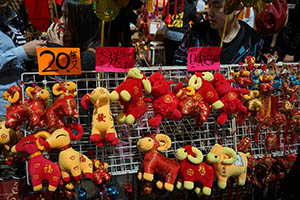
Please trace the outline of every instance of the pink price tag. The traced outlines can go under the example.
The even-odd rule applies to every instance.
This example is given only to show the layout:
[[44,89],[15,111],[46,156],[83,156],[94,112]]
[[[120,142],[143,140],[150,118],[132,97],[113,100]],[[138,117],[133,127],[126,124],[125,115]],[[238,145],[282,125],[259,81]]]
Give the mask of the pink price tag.
[[195,71],[212,70],[216,70],[220,69],[220,59],[221,47],[193,47],[189,48],[188,56],[188,60],[187,67],[188,71]]
[[135,52],[133,47],[96,47],[96,71],[99,72],[128,72],[130,68],[132,68],[134,65]]

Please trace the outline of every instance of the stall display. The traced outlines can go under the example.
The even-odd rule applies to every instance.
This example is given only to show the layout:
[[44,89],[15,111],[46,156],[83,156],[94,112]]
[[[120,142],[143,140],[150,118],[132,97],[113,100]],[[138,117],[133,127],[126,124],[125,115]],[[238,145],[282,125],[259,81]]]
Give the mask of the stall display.
[[[37,145],[40,150],[48,150],[52,148],[60,148],[59,164],[63,179],[67,184],[60,186],[64,192],[74,195],[87,195],[86,190],[79,185],[82,177],[81,168],[87,179],[92,179],[101,191],[101,195],[117,199],[120,191],[111,182],[115,175],[134,174],[138,173],[138,178],[142,180],[145,186],[144,193],[150,195],[158,188],[177,193],[177,188],[186,189],[188,193],[193,191],[197,194],[201,193],[215,197],[219,190],[212,186],[212,174],[217,177],[220,188],[247,190],[249,182],[256,187],[266,188],[270,183],[274,183],[286,175],[283,170],[290,170],[294,161],[291,156],[297,153],[299,143],[296,130],[298,130],[297,119],[297,85],[291,86],[290,77],[295,74],[282,76],[282,86],[264,93],[264,83],[275,84],[275,81],[266,82],[263,77],[257,90],[252,90],[253,85],[249,84],[240,85],[237,81],[231,83],[235,71],[240,71],[240,65],[221,66],[220,72],[198,72],[194,74],[186,71],[186,67],[134,68],[127,73],[115,73],[107,72],[103,73],[85,72],[80,76],[64,77],[62,81],[45,76],[41,77],[36,73],[23,73],[24,82],[19,93],[25,103],[33,99],[27,94],[29,99],[25,98],[26,91],[33,97],[35,93],[29,87],[53,88],[54,99],[69,97],[76,103],[72,107],[78,111],[78,119],[68,115],[59,118],[63,123],[63,128],[49,127],[46,122],[43,126],[37,126],[33,129],[25,126],[26,130],[20,129],[23,136],[34,135],[36,130],[46,131],[53,134],[39,139]],[[167,93],[178,100],[177,106],[173,107],[181,113],[181,118],[175,121],[168,117],[162,117],[158,126],[152,127],[148,120],[157,115],[153,101],[144,101],[149,97],[155,99],[155,92],[160,93],[164,91],[154,83],[167,84]],[[241,124],[236,117],[237,112],[228,113],[226,120],[222,126],[216,123],[220,114],[226,106],[222,101],[223,94],[217,94],[222,87],[217,84],[226,83],[231,92],[236,90],[244,92],[235,94],[247,111],[243,113],[244,120]],[[92,134],[97,133],[93,128],[98,122],[99,114],[103,113],[101,105],[102,95],[104,95],[107,115],[111,124],[115,128],[114,139],[118,138],[119,142],[113,145],[104,145],[108,140],[99,145],[90,139]],[[138,87],[146,107],[145,111],[131,124],[118,122],[117,115],[121,112],[125,112],[127,104],[134,96],[134,86],[122,84],[133,81],[139,82]],[[210,97],[204,98],[200,90],[203,84],[210,85],[209,93],[219,95],[218,101],[225,105],[222,109],[211,109],[215,103],[208,101]],[[275,76],[271,67],[263,65],[253,69],[252,76],[246,77],[250,80],[254,80],[256,76]],[[68,158],[73,156],[65,153],[70,150],[82,156],[74,166]],[[136,186],[128,181],[126,186],[122,187],[130,197],[135,192]],[[76,126],[75,122],[70,123],[70,119],[78,121],[78,135],[73,138],[68,127]],[[64,162],[78,169],[67,176]],[[278,117],[271,123],[260,120],[257,116],[272,117]],[[231,176],[237,176],[239,185],[234,185]],[[90,159],[87,153],[92,149],[95,158]],[[50,150],[43,153],[51,156],[49,160],[53,160]],[[66,83],[72,83],[69,88],[62,89]],[[93,103],[94,109],[88,109],[88,103]],[[122,93],[125,98],[130,97],[128,102],[122,100]],[[238,198],[243,193],[234,193]],[[175,182],[178,173],[181,178]],[[131,78],[131,73],[139,78]],[[9,98],[13,100],[13,92]],[[55,102],[47,107],[47,111]],[[159,102],[158,106],[166,106]],[[216,146],[222,150],[217,152]],[[102,120],[108,121],[103,115]],[[65,160],[60,159],[66,154]],[[143,160],[143,154],[139,150],[146,154]],[[28,184],[34,184],[30,179]],[[30,123],[25,120],[22,124]],[[146,88],[147,92],[141,92]],[[195,178],[197,172],[200,175]]]

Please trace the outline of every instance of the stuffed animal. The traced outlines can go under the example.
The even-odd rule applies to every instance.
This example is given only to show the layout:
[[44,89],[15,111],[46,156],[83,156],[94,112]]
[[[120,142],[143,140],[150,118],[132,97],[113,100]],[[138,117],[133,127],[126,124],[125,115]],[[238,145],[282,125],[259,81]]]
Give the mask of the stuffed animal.
[[77,94],[76,89],[77,91],[77,87],[75,83],[71,81],[67,81],[69,82],[60,82],[55,84],[52,89],[53,93],[55,96],[59,96],[63,94],[66,95],[71,95],[76,96]]
[[228,117],[227,115],[237,113],[239,118],[240,120],[242,116],[247,114],[247,109],[243,104],[243,102],[239,95],[242,94],[248,94],[250,90],[239,88],[233,88],[230,84],[231,80],[226,80],[224,75],[220,73],[215,73],[214,76],[214,85],[219,96],[224,105],[225,106],[220,109],[221,113],[217,120],[218,124],[222,125],[227,121]]
[[179,101],[179,109],[183,115],[187,116],[191,116],[195,121],[196,125],[201,126],[202,126],[204,122],[206,122],[210,114],[211,110],[211,106],[206,103],[203,98],[200,94],[195,92],[195,91],[192,87],[188,86],[179,90],[179,91],[176,95]]
[[154,113],[157,115],[153,118],[149,120],[149,125],[152,127],[158,127],[160,124],[162,119],[167,118],[171,118],[175,121],[177,121],[181,119],[181,113],[178,109],[178,100],[175,95],[182,86],[182,82],[178,83],[175,87],[175,90],[172,92],[170,89],[170,84],[174,83],[172,82],[174,81],[166,81],[164,76],[160,73],[153,73],[149,78],[149,80],[151,84],[152,91],[151,93],[153,97],[152,106],[153,104]]
[[11,152],[23,152],[29,154],[28,165],[29,173],[33,187],[33,190],[36,191],[41,190],[43,186],[42,185],[43,180],[47,180],[49,184],[47,189],[50,191],[55,191],[60,182],[61,177],[61,173],[58,165],[47,159],[44,156],[37,147],[36,141],[39,141],[41,144],[44,140],[40,138],[42,134],[43,135],[49,136],[48,132],[42,131],[35,134],[31,134],[19,141],[16,145],[12,147]]
[[[30,99],[22,103],[20,94],[22,93],[17,90],[12,97],[8,95],[8,100],[12,103],[11,106],[7,107],[6,116],[6,127],[11,128],[15,130],[19,129],[22,123],[28,120],[31,128],[38,126],[43,127],[41,122],[44,116],[47,104],[48,104],[49,92],[45,89],[38,86],[33,87],[27,87],[26,92]],[[4,94],[4,95],[9,94],[9,92]]]
[[247,100],[247,107],[248,111],[256,112],[260,111],[262,107],[262,102],[256,97],[259,97],[259,93],[260,94],[258,90],[250,90],[250,93],[248,94],[243,95],[243,98],[246,102]]
[[21,157],[21,155],[16,155],[10,152],[11,148],[15,145],[23,138],[22,134],[18,131],[14,131],[13,129],[9,129],[5,127],[5,121],[1,121],[3,122],[0,122],[0,148],[2,149],[2,153],[4,156],[6,164],[10,165],[14,163],[15,160],[19,160]]
[[[81,138],[83,134],[83,129],[81,125],[77,123],[69,124],[70,128],[68,127],[55,130],[50,136],[45,137],[46,141],[40,144],[38,140],[38,147],[40,150],[49,149],[53,149],[55,148],[60,149],[59,158],[59,165],[61,173],[63,180],[67,183],[71,181],[71,174],[75,180],[80,180],[82,176],[82,171],[86,178],[93,179],[93,164],[91,160],[86,156],[73,149],[70,144],[71,140],[77,140]],[[78,135],[76,136],[72,133],[71,129],[75,129],[78,131]]]
[[177,183],[177,187],[179,190],[182,186],[182,180],[183,182],[183,187],[186,189],[190,190],[194,188],[194,184],[196,185],[195,192],[199,195],[201,191],[200,186],[200,185],[204,185],[202,193],[208,196],[212,193],[211,192],[214,176],[214,171],[213,167],[207,164],[202,162],[203,160],[203,155],[201,151],[195,147],[191,145],[187,145],[186,147],[180,148],[176,150],[176,158],[181,161],[180,162],[180,177]]
[[104,162],[97,160],[95,161],[94,162],[94,167],[95,169],[93,173],[94,177],[94,179],[98,185],[101,185],[103,183],[107,183],[111,178],[111,174],[110,174],[107,172],[108,164]]
[[200,94],[204,99],[204,101],[208,103],[210,106],[211,104],[214,109],[221,109],[224,105],[220,100],[218,94],[213,85],[212,82],[214,80],[214,76],[212,73],[208,72],[197,72],[190,78],[189,82],[189,86],[196,90],[196,92]]
[[234,176],[234,177],[238,177],[238,184],[240,185],[244,185],[246,180],[248,162],[247,157],[251,154],[247,153],[242,153],[240,152],[236,153],[233,149],[228,147],[224,147],[218,144],[215,144],[211,149],[207,156],[207,160],[208,162],[214,164],[215,174],[218,180],[218,186],[223,189],[226,188],[228,178]]
[[259,76],[260,84],[260,91],[265,94],[268,93],[272,92],[274,89],[274,85],[273,87],[272,82],[274,78],[273,76],[268,74],[264,74],[264,75]]
[[96,142],[98,146],[102,146],[105,145],[106,141],[110,143],[112,145],[116,145],[119,141],[117,137],[117,134],[115,129],[114,122],[110,108],[110,94],[108,90],[104,88],[100,87],[94,89],[92,93],[89,93],[84,96],[81,100],[81,106],[87,111],[89,102],[91,102],[94,106],[93,116],[92,123],[92,132],[90,138],[91,142]]
[[[8,90],[4,92],[2,96],[4,100],[8,101],[11,105],[10,106],[17,106],[22,104],[22,89],[21,87],[17,85],[12,85],[14,86],[11,86]],[[8,108],[9,106],[10,105],[5,104],[5,107]],[[27,100],[26,98],[25,101]]]
[[[158,151],[165,151],[171,147],[171,139],[167,135],[163,134],[152,134],[147,137],[142,138],[138,140],[137,146],[139,150],[145,154],[143,162],[141,164],[140,169],[144,169],[144,172],[140,171],[138,174],[138,179],[140,180],[144,179],[151,182],[154,178],[154,173],[161,177],[165,178],[164,188],[169,191],[173,191],[175,182],[180,166],[176,161],[164,156]],[[163,188],[163,184],[160,180],[156,184],[159,189]]]
[[249,77],[251,73],[249,73],[251,72],[242,68],[241,71],[235,73],[236,80],[240,87],[244,87],[248,88],[248,87],[252,86],[253,82]]
[[[79,115],[76,100],[74,96],[78,93],[75,92],[76,87],[75,83],[71,82],[66,82],[68,83],[56,83],[53,87],[52,89],[54,94],[58,95],[58,97],[54,102],[53,104],[48,107],[45,114],[45,118],[43,123],[47,125],[48,131],[52,132],[53,131],[57,129],[63,128],[65,125],[63,121],[62,122],[62,117],[67,116],[71,117],[74,120],[78,119]],[[65,90],[67,92],[64,92],[64,90],[60,90],[58,92],[58,88],[62,85],[67,85],[69,84],[70,86],[70,90]]]
[[111,98],[114,102],[118,100],[123,107],[123,112],[119,113],[117,118],[119,122],[124,123],[126,122],[129,125],[131,125],[140,117],[147,111],[147,107],[146,103],[143,98],[143,87],[147,94],[151,94],[151,84],[144,74],[140,70],[136,68],[131,68],[128,72],[128,74],[125,79],[111,94]]

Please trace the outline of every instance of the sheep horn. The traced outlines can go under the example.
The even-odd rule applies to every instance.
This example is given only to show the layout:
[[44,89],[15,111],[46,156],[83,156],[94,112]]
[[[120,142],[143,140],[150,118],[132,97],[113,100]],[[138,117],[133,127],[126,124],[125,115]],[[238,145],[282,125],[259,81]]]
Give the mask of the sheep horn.
[[237,157],[237,155],[235,151],[231,148],[227,147],[223,147],[222,152],[222,153],[227,154],[231,156],[231,158],[227,159],[223,159],[223,163],[226,164],[231,164],[235,162]]
[[33,99],[32,92],[34,89],[33,87],[27,87],[26,89],[26,93],[30,99]]
[[46,148],[40,144],[39,141],[39,137],[41,137],[45,139],[47,139],[50,135],[51,134],[45,131],[40,131],[34,135],[37,139],[36,142],[37,148],[42,151]]
[[189,81],[189,86],[196,90],[198,90],[202,85],[202,80],[201,78],[196,76],[197,75],[193,75]]
[[64,92],[60,90],[60,85],[61,84],[57,83],[53,86],[52,90],[54,95],[58,96],[64,93]]
[[193,148],[191,149],[194,154],[195,152],[196,157],[192,156],[193,155],[188,155],[187,157],[190,162],[194,164],[198,164],[202,162],[203,160],[203,155],[201,151],[195,147],[191,147]]
[[159,143],[160,145],[161,146],[156,149],[159,151],[165,151],[171,147],[171,139],[169,138],[170,137],[164,134],[157,134],[155,137],[155,138]]
[[13,98],[12,99],[10,95],[8,98],[8,100],[11,104],[17,102],[18,101],[20,97],[20,94],[17,90],[14,94]]

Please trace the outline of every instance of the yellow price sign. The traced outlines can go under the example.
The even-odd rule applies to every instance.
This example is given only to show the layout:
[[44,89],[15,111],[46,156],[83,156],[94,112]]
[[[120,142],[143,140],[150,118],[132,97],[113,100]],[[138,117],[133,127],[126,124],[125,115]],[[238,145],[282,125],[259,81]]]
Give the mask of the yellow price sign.
[[37,56],[39,72],[40,75],[70,75],[81,74],[80,48],[38,48],[36,49],[37,53]]

